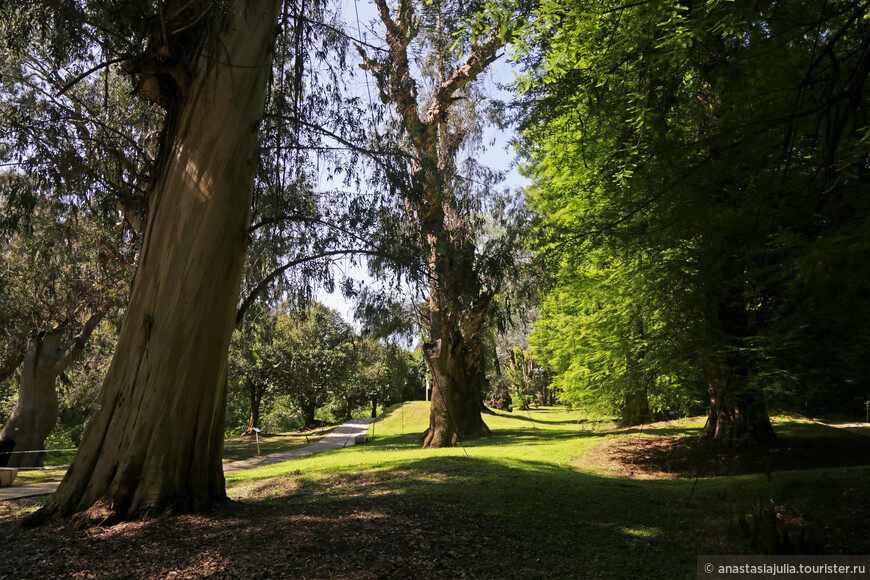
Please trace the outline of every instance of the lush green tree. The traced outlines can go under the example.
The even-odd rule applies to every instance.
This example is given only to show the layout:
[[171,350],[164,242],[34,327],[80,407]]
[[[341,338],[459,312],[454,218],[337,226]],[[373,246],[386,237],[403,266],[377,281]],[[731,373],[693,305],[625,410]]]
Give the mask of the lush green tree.
[[307,310],[284,314],[279,319],[276,329],[275,347],[280,354],[276,361],[275,373],[279,391],[301,412],[303,427],[314,428],[316,410],[327,403],[332,393],[341,392],[352,379],[357,367],[357,355],[353,330],[348,323],[344,321],[339,313],[316,302]]
[[278,367],[282,356],[280,342],[275,339],[279,320],[277,315],[267,312],[260,312],[257,317],[238,328],[234,334],[230,345],[228,374],[229,388],[232,394],[239,392],[243,394],[249,409],[247,424],[242,434],[252,434],[254,428],[260,428],[260,417],[264,407],[274,395],[277,388],[279,372]]
[[617,414],[620,426],[632,425],[704,409],[698,387],[701,378],[694,369],[692,352],[684,341],[692,332],[691,320],[680,320],[673,316],[679,313],[656,301],[668,299],[669,286],[656,287],[656,273],[608,257],[601,252],[582,254],[584,261],[576,264],[577,254],[565,256],[554,286],[542,299],[541,310],[544,314],[537,322],[530,341],[535,353],[555,371],[554,383],[564,403],[609,414]]
[[[867,248],[859,233],[867,226],[868,203],[859,186],[867,173],[867,7],[855,2],[757,3],[752,7],[726,2],[621,4],[606,2],[567,3],[546,1],[528,29],[529,91],[534,106],[524,131],[532,198],[545,219],[540,248],[556,271],[555,286],[545,304],[536,347],[561,372],[565,391],[593,389],[616,405],[642,386],[654,408],[671,407],[652,385],[681,385],[688,403],[705,391],[711,407],[707,435],[726,441],[772,442],[775,438],[767,417],[766,400],[784,390],[801,393],[853,383],[854,367],[841,364],[866,344],[866,335],[853,325],[868,315],[866,268]],[[832,283],[857,290],[848,303],[821,299]],[[810,371],[820,347],[831,353],[822,373]],[[829,331],[841,325],[848,340]]]
[[364,337],[359,342],[359,364],[351,388],[340,394],[340,398],[345,402],[346,417],[350,419],[350,413],[355,406],[369,405],[371,409],[371,418],[377,417],[378,405],[385,406],[402,400],[403,392],[411,371],[408,364],[408,358],[402,349],[395,345],[370,337]]

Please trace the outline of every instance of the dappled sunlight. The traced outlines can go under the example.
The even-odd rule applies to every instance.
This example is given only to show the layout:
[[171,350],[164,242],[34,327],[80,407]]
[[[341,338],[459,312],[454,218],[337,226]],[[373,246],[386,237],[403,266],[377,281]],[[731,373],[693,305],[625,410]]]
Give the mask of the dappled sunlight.
[[231,499],[238,499],[242,498],[251,499],[267,499],[286,496],[294,493],[300,489],[301,483],[291,475],[287,474],[282,476],[251,480],[247,481],[240,485],[228,489],[228,494]]
[[653,538],[661,536],[663,532],[660,528],[642,526],[632,527],[633,528],[626,527],[622,529],[623,533],[630,536],[642,538]]
[[198,151],[199,155],[188,155],[187,149],[183,144],[177,143],[175,149],[175,154],[176,162],[181,162],[185,156],[187,159],[183,168],[184,176],[184,181],[188,187],[197,192],[197,200],[200,202],[207,202],[214,194],[214,177],[211,172],[211,168],[201,166],[196,159],[205,153]]
[[[423,450],[413,435],[390,434],[363,445],[232,474],[227,477],[233,503],[219,506],[207,514],[151,521],[96,532],[97,539],[81,534],[64,539],[65,552],[90,563],[101,554],[129,555],[132,569],[143,570],[159,561],[158,576],[180,568],[211,572],[256,570],[258,577],[345,576],[349,570],[393,570],[400,578],[449,576],[527,578],[530,562],[542,561],[539,577],[576,577],[580,569],[585,577],[687,577],[694,573],[695,554],[741,550],[741,540],[730,535],[734,507],[748,511],[758,500],[795,503],[811,522],[825,522],[819,503],[799,503],[807,485],[825,497],[842,497],[854,502],[870,502],[867,490],[855,488],[855,482],[866,478],[867,467],[852,474],[839,470],[808,475],[778,474],[772,480],[763,475],[701,479],[694,489],[691,480],[643,479],[574,465],[572,458],[592,459],[609,443],[638,441],[638,435],[612,432],[608,435],[567,437],[564,428],[548,430],[535,445],[522,421],[514,421],[514,429],[460,448]],[[41,541],[51,542],[60,535],[48,530]]]

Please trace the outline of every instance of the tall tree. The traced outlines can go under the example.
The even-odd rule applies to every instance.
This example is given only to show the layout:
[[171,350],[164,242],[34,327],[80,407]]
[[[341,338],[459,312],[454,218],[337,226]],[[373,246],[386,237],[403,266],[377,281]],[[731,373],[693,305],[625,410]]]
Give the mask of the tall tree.
[[402,391],[411,372],[406,355],[398,346],[367,336],[358,341],[359,360],[355,374],[348,388],[343,389],[336,394],[345,404],[345,416],[349,419],[354,408],[361,405],[370,405],[372,418],[377,417],[378,406],[387,406],[392,401],[401,400]]
[[278,383],[278,368],[281,355],[280,346],[276,341],[276,328],[279,318],[270,312],[261,311],[257,317],[238,328],[232,338],[229,354],[229,370],[228,374],[229,388],[243,393],[247,398],[249,414],[247,425],[242,435],[253,434],[255,428],[260,427],[260,417],[263,406],[274,396]]
[[13,15],[3,23],[0,46],[5,58],[0,62],[0,195],[0,330],[0,380],[14,373],[18,379],[18,405],[0,437],[0,448],[15,453],[7,458],[14,464],[30,465],[42,459],[32,451],[41,449],[59,411],[55,383],[80,354],[99,319],[123,303],[136,254],[142,194],[137,182],[150,173],[152,148],[147,142],[146,132],[155,125],[153,108],[133,103],[119,76],[105,71],[101,78],[88,78],[58,95],[50,89],[59,81],[59,72],[48,65],[48,46],[19,50],[6,33],[17,23]]
[[[374,74],[382,100],[395,108],[403,141],[407,144],[410,161],[409,176],[397,192],[418,241],[428,281],[428,302],[425,317],[427,339],[424,349],[434,380],[429,427],[424,437],[424,447],[454,446],[458,440],[488,435],[489,431],[481,416],[484,381],[482,330],[498,288],[501,272],[495,273],[506,260],[506,245],[483,243],[479,215],[474,212],[475,201],[463,193],[470,185],[460,179],[456,160],[474,127],[465,122],[457,103],[469,97],[468,88],[497,57],[505,42],[509,20],[507,11],[494,11],[486,21],[491,28],[471,38],[462,37],[466,55],[457,62],[448,47],[463,13],[461,6],[444,1],[428,3],[419,13],[415,1],[403,0],[392,10],[385,0],[375,0],[387,43],[387,51],[375,57],[359,46],[367,70]],[[408,53],[416,39],[429,63],[431,91],[421,96]]]
[[43,465],[43,454],[36,451],[42,451],[46,439],[54,427],[58,414],[58,402],[56,388],[57,379],[81,354],[88,339],[105,314],[105,309],[99,309],[88,318],[83,328],[69,341],[64,340],[69,329],[59,327],[29,338],[23,357],[18,400],[8,420],[0,433],[0,466],[17,467],[37,467]]
[[[859,184],[866,173],[868,94],[866,87],[870,50],[866,38],[866,5],[858,2],[757,3],[751,8],[726,2],[621,4],[608,2],[568,3],[545,2],[531,27],[534,49],[527,53],[534,71],[528,86],[537,100],[525,131],[535,202],[549,225],[542,246],[559,270],[557,293],[593,289],[579,312],[568,312],[575,305],[551,300],[551,314],[583,317],[583,329],[618,359],[624,336],[639,337],[617,376],[639,371],[706,391],[711,410],[706,435],[717,440],[761,444],[775,441],[765,401],[782,390],[803,391],[814,381],[798,361],[821,344],[844,357],[854,348],[812,324],[817,309],[850,327],[855,316],[865,321],[869,303],[857,297],[848,307],[820,303],[821,280],[839,279],[844,286],[866,288],[867,281],[853,276],[867,261],[866,243],[857,241],[869,215]],[[571,336],[549,333],[550,352],[568,353]],[[866,334],[850,334],[864,345]],[[581,359],[576,367],[595,367]],[[840,366],[841,379],[852,373]]]
[[304,428],[315,427],[315,414],[317,409],[328,402],[330,394],[340,392],[352,381],[352,374],[356,372],[358,359],[355,347],[353,330],[336,311],[315,302],[308,310],[282,314],[277,327],[277,343],[280,354],[276,364],[277,378],[280,389],[301,413]]
[[55,23],[48,33],[63,39],[67,49],[60,57],[78,56],[100,50],[109,62],[121,61],[139,91],[166,111],[152,183],[147,193],[147,215],[138,266],[115,355],[104,382],[97,409],[87,425],[81,446],[60,487],[37,518],[85,510],[99,502],[117,519],[170,509],[182,511],[199,509],[225,497],[221,460],[224,425],[226,356],[233,325],[245,251],[253,181],[257,165],[257,129],[263,113],[273,45],[282,2],[132,2],[123,6],[4,3],[4,17],[20,23],[28,18]]

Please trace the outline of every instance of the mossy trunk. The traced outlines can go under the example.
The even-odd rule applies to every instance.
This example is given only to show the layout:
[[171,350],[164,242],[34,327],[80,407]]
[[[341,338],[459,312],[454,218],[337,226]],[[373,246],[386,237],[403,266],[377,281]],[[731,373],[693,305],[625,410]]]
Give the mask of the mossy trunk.
[[98,405],[85,430],[82,443],[60,487],[36,519],[86,510],[98,503],[109,512],[108,520],[131,518],[164,511],[187,512],[203,509],[226,498],[222,464],[226,395],[227,350],[233,327],[248,234],[253,181],[257,163],[257,129],[263,113],[275,31],[281,1],[238,2],[224,9],[210,42],[205,42],[188,87],[169,108],[154,180],[149,192],[147,218],[139,264],[114,357],[104,381]]
[[386,0],[374,0],[384,26],[387,49],[384,60],[369,58],[363,49],[359,49],[366,69],[375,71],[382,97],[393,105],[402,122],[402,130],[415,155],[410,187],[402,193],[408,215],[419,228],[427,254],[425,262],[431,281],[429,324],[429,342],[423,347],[434,379],[430,410],[430,425],[423,437],[425,448],[456,445],[456,441],[489,434],[489,429],[482,420],[483,360],[479,333],[493,293],[483,289],[484,274],[477,269],[475,255],[478,247],[473,220],[465,214],[458,196],[451,183],[457,174],[456,157],[466,136],[464,129],[457,130],[448,124],[448,114],[459,90],[475,80],[497,56],[505,40],[499,33],[479,40],[460,66],[438,72],[435,92],[425,106],[425,117],[420,115],[422,108],[407,49],[419,32],[420,23],[412,0],[399,0],[396,6]]
[[425,448],[454,446],[460,441],[488,435],[490,430],[483,420],[481,412],[483,390],[485,379],[483,368],[483,348],[480,340],[479,327],[483,317],[481,313],[466,317],[464,330],[472,331],[467,335],[452,326],[435,325],[436,329],[443,330],[442,338],[425,345],[424,350],[433,378],[433,385],[430,409],[430,425],[423,438]]

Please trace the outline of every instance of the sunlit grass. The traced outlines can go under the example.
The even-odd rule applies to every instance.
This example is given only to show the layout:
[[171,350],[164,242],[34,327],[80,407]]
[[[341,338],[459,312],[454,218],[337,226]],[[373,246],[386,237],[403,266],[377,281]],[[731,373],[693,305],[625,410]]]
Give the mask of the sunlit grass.
[[[643,438],[698,435],[705,421],[700,417],[617,430],[611,420],[557,407],[484,415],[493,435],[444,449],[422,450],[420,437],[428,424],[428,403],[412,402],[391,408],[369,428],[369,443],[226,475],[229,496],[233,499],[252,502],[284,502],[293,510],[305,511],[310,504],[324,507],[326,513],[348,514],[368,510],[388,514],[397,504],[420,514],[441,514],[437,525],[450,535],[450,514],[461,514],[504,549],[497,560],[483,562],[492,577],[541,577],[623,577],[694,578],[696,554],[732,552],[750,548],[735,530],[734,510],[751,512],[756,504],[790,506],[813,522],[823,522],[851,503],[870,475],[869,467],[838,468],[698,479],[640,479],[626,476],[606,454],[613,445]],[[837,439],[856,436],[797,417],[774,417],[774,426],[781,436]],[[301,433],[263,438],[261,455],[309,443]],[[255,440],[238,438],[227,441],[228,459],[241,459],[257,453]],[[528,554],[533,554],[541,574],[526,569]]]
[[[600,456],[605,445],[640,437],[698,435],[704,424],[703,416],[639,428],[618,430],[607,420],[592,421],[580,413],[558,407],[484,416],[494,435],[464,443],[456,448],[422,450],[420,436],[428,424],[428,405],[416,401],[391,409],[369,428],[370,443],[228,475],[227,480],[231,498],[256,500],[283,497],[283,501],[344,503],[351,498],[395,497],[422,506],[450,509],[457,506],[491,526],[496,525],[506,548],[529,539],[549,573],[562,577],[695,577],[695,555],[723,550],[719,542],[734,531],[734,509],[750,511],[756,503],[786,503],[811,514],[824,510],[824,496],[817,491],[847,490],[870,475],[870,468],[863,467],[776,473],[772,478],[764,474],[691,480],[634,479],[621,476]],[[814,436],[834,430],[803,420],[785,417],[775,419],[778,432]]]
[[66,467],[50,469],[19,470],[14,482],[15,486],[54,481],[60,481],[66,472]]

